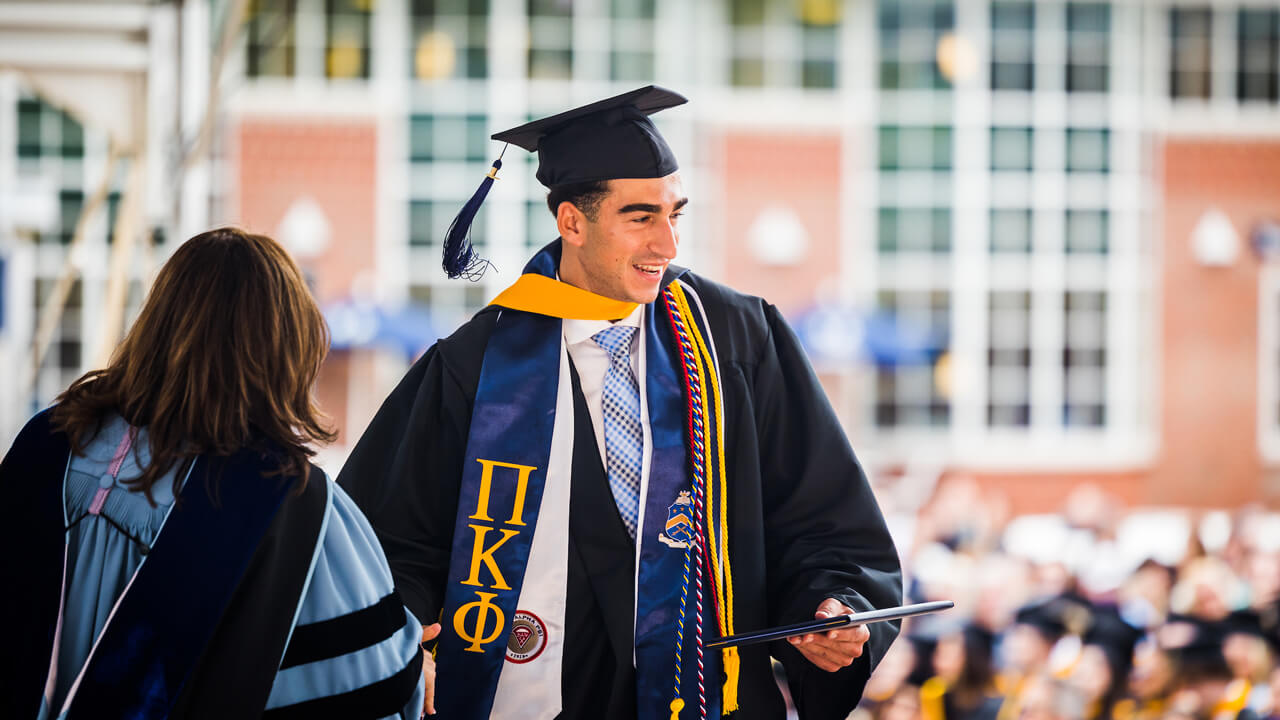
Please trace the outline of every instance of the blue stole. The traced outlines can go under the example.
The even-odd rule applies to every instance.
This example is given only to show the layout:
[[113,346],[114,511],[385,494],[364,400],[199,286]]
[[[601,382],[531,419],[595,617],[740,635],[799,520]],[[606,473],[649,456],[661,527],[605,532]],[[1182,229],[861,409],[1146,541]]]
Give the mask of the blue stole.
[[[257,451],[243,450],[228,458],[199,458],[175,506],[93,650],[69,707],[69,717],[124,717],[146,719],[167,717],[216,628],[257,548],[293,484],[292,479],[262,476],[263,460]],[[6,717],[34,717],[39,706],[52,654],[66,540],[63,528],[62,487],[70,453],[67,437],[50,429],[48,409],[31,422],[17,440],[0,473],[4,488],[29,495],[34,513],[16,512],[5,524],[4,536],[26,537],[23,546],[8,544],[10,560],[24,566],[39,562],[31,593],[9,593],[4,611],[20,613],[9,617],[31,618],[26,635],[39,638],[28,664],[0,703]],[[217,504],[206,490],[211,481],[217,488]],[[27,711],[10,715],[8,709]]]
[[[541,505],[555,417],[563,331],[561,318],[503,309],[486,348],[468,436],[438,645],[436,709],[442,718],[487,719],[507,656],[508,642]],[[646,340],[645,387],[651,443],[636,587],[635,651],[638,717],[642,720],[666,720],[674,690],[680,598],[686,551],[660,541],[678,495],[690,489],[685,398],[665,304],[649,303],[644,310]],[[690,586],[681,665],[682,694],[689,708],[684,717],[696,717],[698,690],[697,652],[694,646],[694,593]],[[703,657],[709,718],[719,716],[721,678],[718,652],[708,652]],[[555,278],[559,258],[558,243],[539,252],[523,271]],[[710,632],[715,628],[709,588],[705,593],[703,628]],[[551,522],[568,526],[567,507],[549,509]]]

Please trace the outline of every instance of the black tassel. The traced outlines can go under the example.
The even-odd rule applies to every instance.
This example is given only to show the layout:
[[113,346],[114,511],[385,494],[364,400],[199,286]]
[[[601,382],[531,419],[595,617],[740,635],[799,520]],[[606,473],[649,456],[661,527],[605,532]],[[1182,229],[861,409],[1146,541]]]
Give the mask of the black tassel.
[[488,193],[502,164],[501,156],[493,162],[491,169],[474,194],[465,204],[448,229],[443,245],[443,268],[450,279],[464,278],[474,282],[479,280],[491,265],[489,261],[478,256],[470,240],[470,228],[475,216]]

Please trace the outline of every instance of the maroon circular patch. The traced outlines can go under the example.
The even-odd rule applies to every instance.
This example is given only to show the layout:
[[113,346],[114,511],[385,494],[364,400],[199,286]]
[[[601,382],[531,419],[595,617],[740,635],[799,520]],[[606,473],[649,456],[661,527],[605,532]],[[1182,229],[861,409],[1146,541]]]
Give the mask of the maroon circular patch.
[[513,618],[506,651],[506,661],[521,664],[530,662],[537,658],[545,648],[547,643],[547,634],[545,624],[537,616],[530,612],[522,610],[517,610]]

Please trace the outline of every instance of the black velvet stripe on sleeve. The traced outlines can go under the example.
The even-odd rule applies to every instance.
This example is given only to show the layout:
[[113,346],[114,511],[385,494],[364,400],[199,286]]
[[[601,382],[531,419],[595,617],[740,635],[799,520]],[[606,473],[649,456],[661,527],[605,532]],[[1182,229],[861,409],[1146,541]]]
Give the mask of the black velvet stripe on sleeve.
[[337,657],[375,645],[390,637],[406,624],[406,614],[399,594],[394,590],[375,604],[342,616],[296,627],[290,640],[281,665],[281,670],[304,664]]
[[423,653],[415,651],[412,658],[401,671],[383,680],[348,692],[306,701],[268,710],[262,716],[263,720],[313,720],[317,718],[342,718],[350,720],[381,718],[400,713],[413,695],[422,672]]

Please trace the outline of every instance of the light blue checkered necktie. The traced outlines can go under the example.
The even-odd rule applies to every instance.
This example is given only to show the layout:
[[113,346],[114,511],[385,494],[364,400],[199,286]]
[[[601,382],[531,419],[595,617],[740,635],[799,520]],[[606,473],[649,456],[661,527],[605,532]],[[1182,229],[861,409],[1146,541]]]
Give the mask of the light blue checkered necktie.
[[638,519],[638,502],[642,465],[643,438],[641,424],[641,407],[637,380],[632,370],[630,356],[636,328],[627,326],[613,326],[595,333],[591,338],[610,355],[610,366],[606,374],[602,394],[608,481],[621,516],[631,537],[635,538]]

